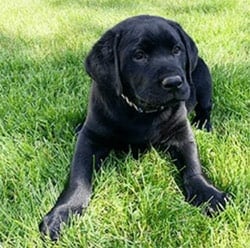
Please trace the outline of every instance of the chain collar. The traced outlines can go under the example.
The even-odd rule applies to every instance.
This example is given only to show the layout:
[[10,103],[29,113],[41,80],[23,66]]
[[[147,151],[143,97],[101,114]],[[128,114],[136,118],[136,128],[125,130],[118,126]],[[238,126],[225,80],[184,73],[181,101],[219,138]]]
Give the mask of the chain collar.
[[150,110],[144,110],[140,107],[138,106],[134,103],[128,99],[128,97],[123,94],[121,94],[121,96],[126,102],[130,107],[134,108],[137,112],[142,113],[147,113],[145,114],[152,113],[153,113],[161,111],[165,109],[165,106],[160,106],[159,108]]

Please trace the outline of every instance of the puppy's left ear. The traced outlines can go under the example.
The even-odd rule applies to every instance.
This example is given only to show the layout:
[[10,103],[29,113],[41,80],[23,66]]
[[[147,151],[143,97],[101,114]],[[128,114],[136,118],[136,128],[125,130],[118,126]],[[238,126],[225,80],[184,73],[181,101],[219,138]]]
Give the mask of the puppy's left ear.
[[198,49],[195,44],[195,43],[192,39],[183,29],[178,23],[171,21],[169,21],[169,23],[178,33],[179,34],[184,45],[186,50],[187,61],[186,68],[187,75],[187,79],[190,84],[192,84],[192,75],[191,77],[192,72],[196,67],[198,59]]

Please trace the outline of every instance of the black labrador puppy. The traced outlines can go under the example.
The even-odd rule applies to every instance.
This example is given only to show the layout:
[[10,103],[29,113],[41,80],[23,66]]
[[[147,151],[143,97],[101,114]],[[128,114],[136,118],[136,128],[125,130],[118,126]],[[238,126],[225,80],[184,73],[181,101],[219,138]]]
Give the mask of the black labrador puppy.
[[73,160],[68,184],[52,209],[44,218],[39,227],[41,232],[50,236],[52,240],[58,239],[61,224],[68,221],[70,214],[81,214],[88,204],[91,196],[91,181],[94,168],[98,169],[111,150],[124,150],[131,149],[134,154],[147,148],[153,146],[165,152],[169,152],[180,171],[187,201],[196,206],[206,202],[208,203],[207,211],[210,215],[219,210],[223,210],[227,201],[227,195],[216,188],[205,179],[202,171],[195,140],[186,113],[194,108],[196,114],[193,121],[199,128],[205,128],[207,132],[211,130],[210,116],[211,112],[211,78],[207,66],[199,56],[195,43],[177,23],[160,17],[143,15],[127,19],[106,32],[94,46],[87,57],[85,67],[93,82],[87,117],[80,131]]

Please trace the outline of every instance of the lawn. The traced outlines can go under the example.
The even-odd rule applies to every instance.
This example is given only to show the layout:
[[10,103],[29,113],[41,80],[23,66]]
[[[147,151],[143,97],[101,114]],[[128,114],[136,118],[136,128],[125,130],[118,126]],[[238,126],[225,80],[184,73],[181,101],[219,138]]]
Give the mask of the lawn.
[[[249,3],[245,0],[196,0],[192,1],[176,0],[156,0],[152,1],[130,0],[1,0],[0,5],[0,247],[8,248],[39,247],[87,247],[100,248],[133,247],[151,248],[180,247],[231,248],[250,247],[250,136],[249,111],[250,107],[249,28]],[[106,161],[103,170],[94,176],[94,193],[85,217],[73,217],[71,226],[63,228],[61,239],[55,245],[48,240],[42,241],[38,229],[38,224],[43,216],[54,204],[66,181],[76,139],[74,128],[86,117],[87,101],[91,82],[83,67],[83,61],[90,48],[103,32],[118,22],[130,16],[144,13],[162,16],[179,22],[197,43],[201,56],[207,61],[213,76],[214,92],[213,133],[208,133],[194,129],[204,169],[214,184],[231,194],[233,200],[225,211],[214,218],[203,216],[201,208],[194,208],[184,201],[178,174],[170,159],[154,150],[140,156],[136,161],[129,155],[116,156],[112,153]]]

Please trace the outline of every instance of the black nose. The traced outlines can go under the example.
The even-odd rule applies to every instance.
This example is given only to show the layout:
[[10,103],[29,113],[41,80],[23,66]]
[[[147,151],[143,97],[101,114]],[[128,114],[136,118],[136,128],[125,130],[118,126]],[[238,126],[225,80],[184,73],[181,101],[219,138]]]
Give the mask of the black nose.
[[182,79],[181,77],[177,75],[178,76],[172,76],[164,78],[161,83],[162,83],[162,86],[167,89],[170,89],[181,88],[181,87],[183,83]]

